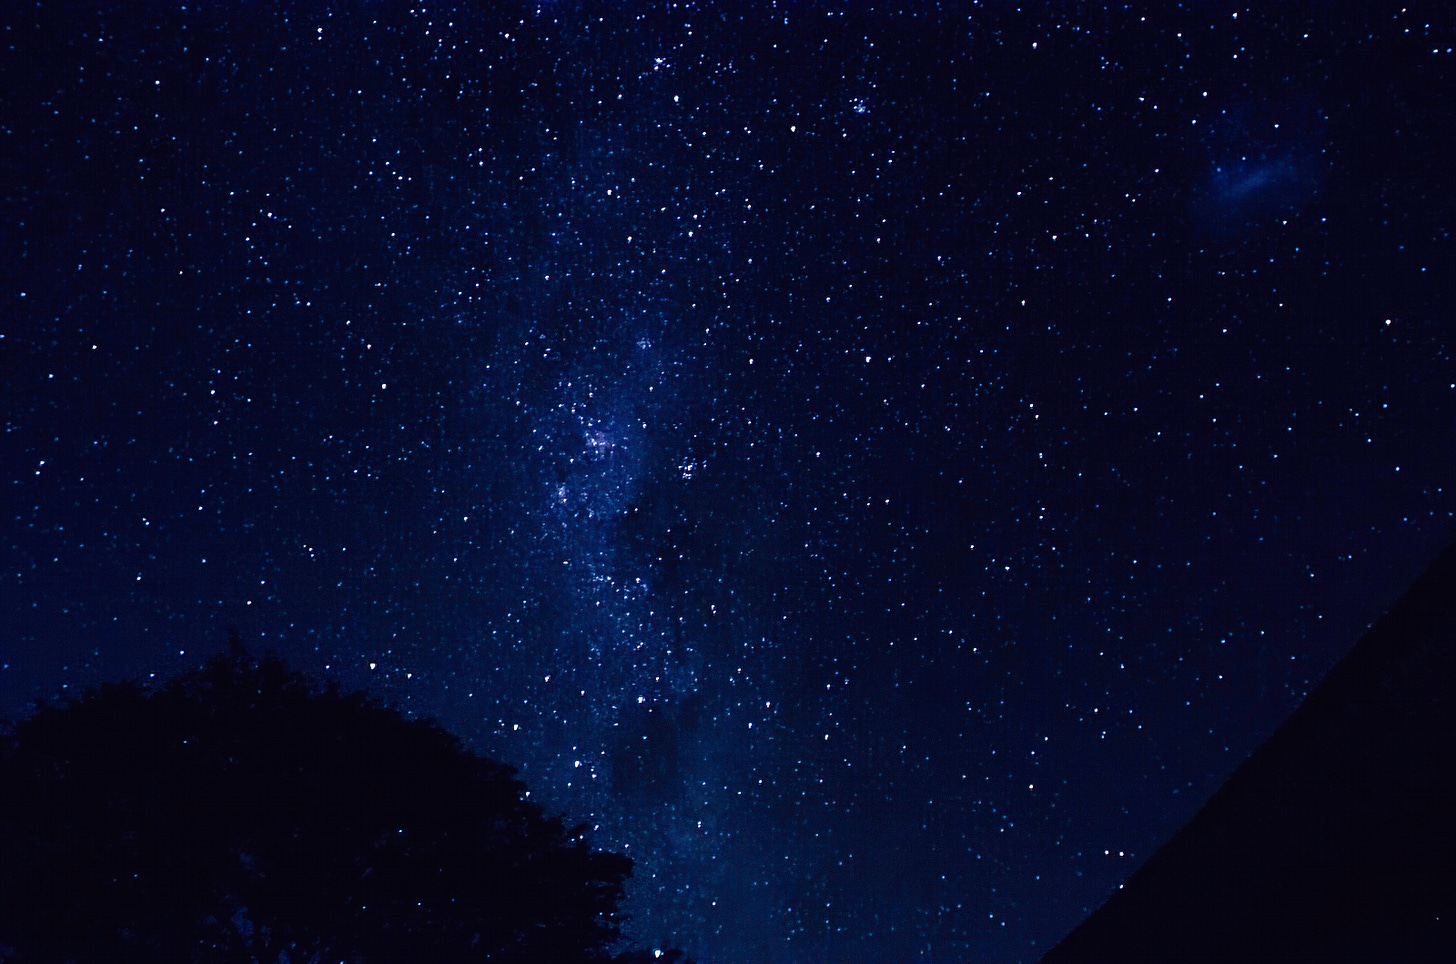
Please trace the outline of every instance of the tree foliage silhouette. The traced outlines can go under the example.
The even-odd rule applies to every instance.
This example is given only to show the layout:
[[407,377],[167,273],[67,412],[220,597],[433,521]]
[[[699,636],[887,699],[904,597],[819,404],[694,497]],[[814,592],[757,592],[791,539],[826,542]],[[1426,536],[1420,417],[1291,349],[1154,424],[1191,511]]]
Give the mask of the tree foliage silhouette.
[[618,939],[618,903],[632,863],[622,855],[591,850],[580,827],[569,830],[529,800],[513,769],[470,753],[438,725],[409,720],[361,695],[315,684],[274,657],[255,661],[237,648],[157,689],[131,684],[106,685],[64,705],[46,706],[16,725],[0,747],[0,952],[18,964],[159,962],[514,962],[585,964],[611,960],[608,948]]

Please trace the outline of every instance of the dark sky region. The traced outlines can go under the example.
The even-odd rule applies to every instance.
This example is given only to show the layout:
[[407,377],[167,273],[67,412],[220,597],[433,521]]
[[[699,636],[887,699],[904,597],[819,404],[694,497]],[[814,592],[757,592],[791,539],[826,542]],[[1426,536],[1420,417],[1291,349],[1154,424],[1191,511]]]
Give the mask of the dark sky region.
[[4,491],[0,578],[0,716],[101,680],[176,673],[223,647],[226,631],[458,731],[475,749],[519,766],[536,797],[637,859],[632,932],[717,964],[1035,961],[1176,830],[1454,534],[1456,378],[1452,349],[1456,35],[1447,3],[631,2],[39,2],[0,11],[0,464]]

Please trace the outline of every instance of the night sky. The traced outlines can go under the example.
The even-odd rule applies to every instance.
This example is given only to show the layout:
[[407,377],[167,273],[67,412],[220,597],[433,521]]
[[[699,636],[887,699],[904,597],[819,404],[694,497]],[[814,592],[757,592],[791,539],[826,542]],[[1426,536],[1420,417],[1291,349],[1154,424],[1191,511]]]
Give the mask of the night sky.
[[263,2],[35,2],[0,12],[0,717],[102,680],[169,675],[201,663],[235,626],[247,644],[441,722],[479,751],[519,767],[535,798],[636,859],[631,935],[718,964],[1035,961],[1178,828],[1456,533],[1456,361],[1453,357],[1456,31],[1446,2],[1063,3]]

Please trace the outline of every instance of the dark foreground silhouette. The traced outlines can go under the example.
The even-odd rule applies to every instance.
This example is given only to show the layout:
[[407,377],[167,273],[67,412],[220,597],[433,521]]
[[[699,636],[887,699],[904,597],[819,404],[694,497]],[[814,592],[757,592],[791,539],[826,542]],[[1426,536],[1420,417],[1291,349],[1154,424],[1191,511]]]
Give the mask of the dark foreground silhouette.
[[[420,961],[591,964],[613,960],[609,950],[618,937],[618,903],[632,863],[621,855],[591,850],[580,829],[568,830],[529,800],[511,768],[466,752],[455,738],[431,723],[408,720],[362,696],[314,684],[276,659],[253,660],[235,645],[232,652],[156,690],[132,684],[104,686],[67,705],[42,708],[0,743],[0,959],[16,964],[206,962],[367,964]],[[651,956],[636,951],[617,960],[643,960]]]
[[1187,826],[1149,860],[1115,896],[1042,960],[1044,964],[1191,962],[1384,962],[1446,964],[1456,960],[1456,550],[1453,545],[1325,678],[1287,722],[1238,770]]

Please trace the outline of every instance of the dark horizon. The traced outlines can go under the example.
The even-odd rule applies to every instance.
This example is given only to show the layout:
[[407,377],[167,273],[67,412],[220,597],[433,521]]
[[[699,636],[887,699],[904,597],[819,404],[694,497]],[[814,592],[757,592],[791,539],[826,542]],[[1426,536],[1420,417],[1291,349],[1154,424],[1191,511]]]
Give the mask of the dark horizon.
[[1436,559],[1285,721],[1217,790],[1207,804],[1094,913],[1043,959],[1042,964],[1192,962],[1321,960],[1326,962],[1387,960],[1440,964],[1456,953],[1456,885],[1449,871],[1456,862],[1456,837],[1449,828],[1456,807],[1456,547],[1455,542]]

